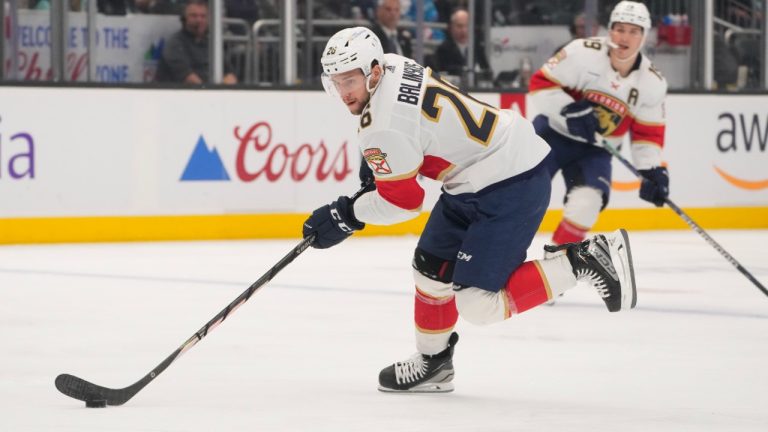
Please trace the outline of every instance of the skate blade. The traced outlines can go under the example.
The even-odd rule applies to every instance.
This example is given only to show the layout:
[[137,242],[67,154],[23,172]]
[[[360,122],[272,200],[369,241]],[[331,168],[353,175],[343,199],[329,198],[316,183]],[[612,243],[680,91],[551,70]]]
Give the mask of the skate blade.
[[614,240],[610,245],[612,255],[615,254],[621,258],[614,265],[619,276],[621,283],[622,300],[621,301],[621,310],[628,310],[636,307],[637,297],[634,269],[628,234],[625,229],[618,229],[614,234]]
[[380,385],[378,388],[379,391],[387,393],[445,393],[454,391],[454,385],[450,382],[445,383],[425,383],[406,390],[402,390],[387,388]]

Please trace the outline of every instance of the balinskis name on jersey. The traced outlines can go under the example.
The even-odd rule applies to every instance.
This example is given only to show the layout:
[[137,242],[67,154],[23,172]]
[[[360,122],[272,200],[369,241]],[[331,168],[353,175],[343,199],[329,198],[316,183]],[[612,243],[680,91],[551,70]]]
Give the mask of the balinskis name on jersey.
[[495,108],[461,92],[455,87],[443,81],[428,68],[424,68],[411,60],[394,54],[385,54],[385,74],[361,115],[359,131],[359,143],[361,151],[375,176],[377,190],[363,195],[354,205],[355,216],[362,222],[377,224],[390,224],[413,218],[420,212],[425,193],[416,179],[419,175],[442,182],[444,191],[450,194],[476,192],[486,187],[530,170],[539,164],[549,152],[549,146],[536,135],[531,124],[515,112]]
[[404,102],[414,105],[418,105],[419,96],[424,74],[424,67],[416,63],[405,61],[403,64],[402,77],[401,84],[398,92],[397,99],[398,102]]
[[554,56],[531,78],[530,89],[531,112],[547,117],[552,128],[559,133],[581,142],[583,138],[570,136],[564,118],[559,114],[563,107],[575,101],[586,99],[593,103],[599,120],[599,131],[603,137],[614,145],[619,145],[628,132],[631,138],[633,153],[640,169],[659,165],[661,156],[661,149],[664,145],[665,115],[664,101],[667,93],[667,82],[647,58],[640,53],[628,76],[622,77],[610,64],[608,39],[604,37],[574,40]]

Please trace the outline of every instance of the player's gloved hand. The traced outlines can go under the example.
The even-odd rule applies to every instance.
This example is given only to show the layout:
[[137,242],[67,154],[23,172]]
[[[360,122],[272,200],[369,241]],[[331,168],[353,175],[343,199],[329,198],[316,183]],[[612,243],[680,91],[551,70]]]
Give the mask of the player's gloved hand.
[[354,217],[353,210],[353,202],[349,197],[341,196],[335,201],[328,205],[323,206],[315,210],[311,216],[306,220],[303,226],[303,237],[306,238],[315,233],[315,239],[310,246],[321,249],[329,248],[341,242],[350,236],[354,231],[363,229],[366,225],[359,221]]
[[364,158],[361,161],[359,172],[359,176],[361,183],[361,187],[365,188],[365,192],[376,190],[375,178],[372,170]]
[[561,110],[561,114],[566,120],[567,127],[570,134],[584,139],[590,144],[594,144],[596,141],[595,133],[597,132],[599,124],[592,104],[586,100],[582,100],[567,105]]
[[647,170],[639,170],[643,178],[640,189],[640,198],[644,200],[652,203],[659,207],[663,206],[665,200],[668,196],[669,192],[669,178],[667,169],[664,167],[655,167]]

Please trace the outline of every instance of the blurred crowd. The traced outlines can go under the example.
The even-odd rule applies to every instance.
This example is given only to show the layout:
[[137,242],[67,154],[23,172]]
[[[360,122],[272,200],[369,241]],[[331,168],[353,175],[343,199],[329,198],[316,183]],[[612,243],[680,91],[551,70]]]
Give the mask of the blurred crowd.
[[[493,71],[490,63],[485,30],[488,15],[492,26],[560,25],[568,27],[573,38],[597,36],[600,23],[607,23],[607,14],[618,0],[596,0],[592,31],[585,31],[586,19],[584,12],[586,1],[556,0],[475,0],[475,11],[468,11],[469,0],[423,0],[422,59],[425,65],[460,80],[470,74],[498,86],[525,87],[531,72],[540,66],[524,59],[517,70]],[[90,1],[95,2],[98,13],[109,16],[140,14],[168,14],[182,17],[182,28],[164,47],[157,74],[158,81],[189,83],[209,82],[208,69],[207,4],[204,0],[60,0],[66,2],[69,11],[85,11]],[[714,44],[715,52],[715,81],[719,88],[742,88],[751,84],[759,84],[762,68],[758,53],[763,43],[761,37],[753,31],[736,32],[733,28],[754,29],[763,24],[763,3],[752,0],[715,0],[715,12],[721,22],[733,23],[732,27],[716,28]],[[416,0],[295,0],[296,19],[303,20],[310,12],[312,20],[356,20],[369,26],[381,40],[385,51],[415,58],[417,9]],[[647,0],[654,17],[654,26],[660,29],[658,43],[668,42],[673,46],[691,47],[691,31],[687,16],[693,0],[670,1]],[[263,19],[277,19],[281,17],[282,0],[223,0],[223,16],[241,23],[237,26],[225,25],[225,35],[241,35],[250,39],[253,23]],[[244,65],[254,61],[243,52],[251,46],[225,46],[225,83],[247,82],[250,77]],[[260,79],[255,82],[277,82],[279,57],[278,45],[259,48]],[[50,9],[52,0],[16,0],[21,9]],[[310,66],[298,66],[306,71],[304,79],[317,76],[318,47],[312,47]],[[314,26],[314,36],[330,36],[342,26]],[[193,8],[204,8],[202,19],[187,19],[189,2]],[[279,38],[279,29],[273,28],[264,30],[264,34]],[[298,48],[301,63],[307,59],[300,44]],[[475,28],[474,39],[470,33],[471,23]],[[298,26],[296,34],[301,34],[305,28]],[[488,5],[491,10],[487,13],[482,9]]]

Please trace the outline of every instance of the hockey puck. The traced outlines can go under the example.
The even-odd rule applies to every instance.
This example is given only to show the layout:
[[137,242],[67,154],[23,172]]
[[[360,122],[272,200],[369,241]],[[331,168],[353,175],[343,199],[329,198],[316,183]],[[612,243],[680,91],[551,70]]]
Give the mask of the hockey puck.
[[103,408],[107,407],[107,401],[102,399],[95,399],[91,400],[86,400],[85,403],[87,408]]

